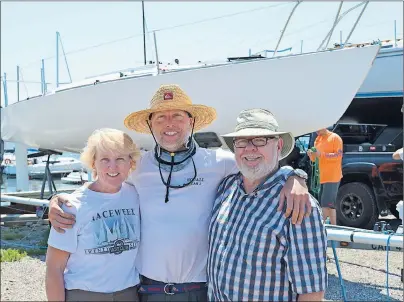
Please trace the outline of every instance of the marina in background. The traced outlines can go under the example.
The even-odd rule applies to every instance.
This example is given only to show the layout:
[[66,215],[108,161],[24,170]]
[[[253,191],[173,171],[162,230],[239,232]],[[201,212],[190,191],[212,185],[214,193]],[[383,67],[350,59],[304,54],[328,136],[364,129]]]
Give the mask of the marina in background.
[[[364,139],[365,144],[350,143],[350,153],[361,157],[362,150],[375,161],[380,161],[376,154],[382,154],[384,159],[391,156],[391,151],[402,144],[402,115],[399,111],[403,103],[403,42],[394,29],[394,38],[389,40],[366,41],[354,44],[349,43],[350,38],[367,6],[368,0],[354,7],[362,9],[352,29],[344,40],[329,47],[332,34],[340,19],[341,3],[334,24],[316,52],[303,54],[303,40],[299,52],[279,48],[283,36],[296,8],[301,4],[299,0],[291,12],[274,50],[267,50],[244,57],[228,58],[226,62],[215,63],[199,62],[193,65],[165,64],[159,62],[156,35],[154,31],[155,59],[147,64],[145,51],[145,66],[117,71],[88,78],[82,81],[72,82],[60,34],[56,32],[57,74],[56,87],[49,89],[43,59],[41,71],[41,93],[8,106],[7,85],[7,75],[2,76],[6,105],[1,110],[1,136],[7,141],[2,163],[2,210],[23,211],[30,210],[35,219],[46,218],[47,197],[55,191],[74,190],[90,179],[89,172],[79,161],[79,152],[88,136],[95,128],[104,127],[108,117],[110,127],[125,130],[122,123],[123,117],[128,113],[145,107],[152,92],[158,85],[168,81],[178,83],[193,96],[195,102],[215,106],[218,110],[219,120],[204,132],[196,133],[195,138],[200,146],[215,148],[222,146],[221,134],[234,127],[236,113],[245,107],[245,99],[249,100],[249,106],[261,106],[263,94],[269,101],[264,104],[274,112],[283,128],[301,137],[295,143],[303,155],[312,141],[311,132],[335,123],[349,129],[345,134],[360,133],[362,139],[380,128],[384,131],[383,141],[377,144]],[[341,267],[347,266],[359,249],[372,249],[380,253],[387,251],[387,269],[376,268],[375,262],[371,266],[383,277],[387,277],[387,282],[378,280],[373,285],[369,282],[360,290],[354,290],[348,286],[350,299],[357,293],[378,292],[377,298],[389,299],[393,288],[388,283],[388,278],[399,277],[398,268],[401,264],[401,283],[403,279],[402,262],[389,271],[388,252],[402,253],[402,220],[382,214],[373,231],[343,226],[326,226],[330,246],[334,255],[337,272],[332,272],[334,285],[340,282],[340,297],[347,301],[344,282],[346,277],[345,270],[341,273],[334,241],[348,244],[339,246],[340,255],[345,253],[344,248],[354,249],[351,256],[341,262]],[[105,116],[89,117],[84,113],[92,108],[106,107],[112,99],[117,99],[120,106],[114,106],[114,112],[108,111]],[[70,80],[67,84],[59,82],[59,50],[63,53]],[[146,150],[152,147],[152,139],[131,133],[132,137]],[[16,184],[22,173],[26,173],[29,178],[22,193]],[[326,292],[338,301],[338,286],[330,285]],[[394,164],[387,160],[382,173],[390,173]],[[308,118],[314,106],[321,112],[315,119]],[[58,116],[58,123],[52,125],[46,119],[53,114]],[[371,106],[377,113],[376,117],[370,113],[366,106]],[[356,260],[355,268],[364,272]],[[401,141],[396,135],[401,126]],[[226,90],[218,84],[221,78]],[[402,201],[401,208],[396,207],[402,217]],[[267,90],[271,83],[271,95]],[[397,185],[395,194],[401,189]],[[136,104],[132,99],[137,95]],[[226,82],[222,80],[226,78],[232,78]]]

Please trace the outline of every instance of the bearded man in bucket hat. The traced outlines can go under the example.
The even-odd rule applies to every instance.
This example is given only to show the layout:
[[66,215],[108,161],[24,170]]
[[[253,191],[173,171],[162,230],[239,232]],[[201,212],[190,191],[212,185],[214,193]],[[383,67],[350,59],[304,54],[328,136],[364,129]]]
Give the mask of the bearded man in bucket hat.
[[326,256],[327,242],[320,208],[315,200],[311,197],[312,212],[300,225],[294,224],[278,210],[280,193],[291,171],[291,167],[279,167],[279,161],[286,157],[294,148],[294,139],[291,133],[279,131],[276,119],[269,111],[261,109],[249,109],[241,112],[237,120],[236,131],[223,136],[227,145],[235,154],[236,162],[240,172],[226,177],[219,186],[213,208],[212,218],[209,229],[208,280],[210,301],[322,301],[327,283]]
[[[155,148],[145,153],[137,163],[137,168],[129,177],[127,182],[135,186],[139,194],[141,218],[141,241],[138,254],[137,265],[141,278],[142,285],[139,290],[141,299],[145,301],[207,301],[207,283],[206,269],[208,250],[208,230],[213,202],[218,184],[226,176],[237,172],[233,154],[224,150],[211,150],[198,147],[193,138],[193,132],[203,129],[216,119],[216,109],[207,106],[192,104],[191,100],[178,85],[163,85],[157,90],[150,103],[150,108],[132,113],[125,118],[124,124],[128,129],[147,134],[152,134],[156,144]],[[288,215],[292,214],[295,222],[299,223],[303,218],[304,214],[310,212],[310,207],[304,210],[304,205],[308,200],[308,192],[305,180],[295,175],[291,174],[282,193],[287,202]],[[58,203],[63,202],[63,197],[54,197],[51,202],[49,216],[51,223],[58,231],[71,225],[71,216],[62,212]]]

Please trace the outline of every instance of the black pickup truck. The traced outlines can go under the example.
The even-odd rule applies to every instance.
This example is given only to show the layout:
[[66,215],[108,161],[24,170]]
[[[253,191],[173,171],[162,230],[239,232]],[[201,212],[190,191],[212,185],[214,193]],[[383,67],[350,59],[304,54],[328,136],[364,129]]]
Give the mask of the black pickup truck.
[[[403,127],[388,127],[384,125],[338,123],[329,129],[341,136],[344,146],[342,167],[343,175],[340,185],[336,202],[337,220],[340,225],[369,229],[373,227],[379,216],[386,216],[391,213],[398,218],[396,204],[403,199],[403,161],[393,160],[392,155],[395,150],[403,146]],[[311,163],[306,153],[307,149],[313,147],[316,136],[316,132],[296,138],[296,148],[283,162],[306,171],[309,175],[309,187],[311,180],[312,168]]]

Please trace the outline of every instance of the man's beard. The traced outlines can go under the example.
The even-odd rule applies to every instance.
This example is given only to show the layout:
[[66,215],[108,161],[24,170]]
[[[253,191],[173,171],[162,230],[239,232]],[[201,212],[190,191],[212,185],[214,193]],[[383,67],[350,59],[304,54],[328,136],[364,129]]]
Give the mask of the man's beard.
[[279,161],[278,154],[274,153],[272,160],[266,161],[261,162],[260,164],[254,167],[250,167],[244,164],[242,160],[239,163],[239,160],[236,161],[236,164],[242,175],[247,179],[251,181],[256,181],[261,179],[269,175],[277,169],[279,165]]
[[172,143],[168,143],[160,140],[156,138],[158,145],[159,145],[164,149],[169,151],[173,151],[173,152],[182,150],[185,146],[186,147],[189,140],[190,134],[192,132],[188,131],[185,136],[177,141]]

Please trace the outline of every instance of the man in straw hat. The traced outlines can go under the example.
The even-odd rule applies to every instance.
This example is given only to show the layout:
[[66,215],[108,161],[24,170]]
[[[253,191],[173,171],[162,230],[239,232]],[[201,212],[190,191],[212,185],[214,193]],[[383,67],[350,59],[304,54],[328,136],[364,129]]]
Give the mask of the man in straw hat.
[[[127,128],[138,132],[152,135],[156,143],[155,149],[145,153],[137,163],[137,168],[129,177],[127,181],[135,186],[139,194],[141,217],[141,237],[137,265],[142,276],[141,297],[148,301],[203,301],[207,299],[206,270],[208,247],[208,227],[217,186],[223,178],[237,171],[233,153],[222,150],[211,150],[198,147],[193,139],[193,132],[200,130],[212,123],[216,117],[215,109],[207,106],[192,104],[191,100],[178,85],[162,85],[152,98],[149,109],[134,112],[126,117],[124,123]],[[308,194],[304,179],[291,175],[282,193],[287,202],[287,215],[291,214],[295,223],[299,223],[310,210]],[[64,199],[54,197],[50,203],[49,219],[58,232],[74,223],[66,218],[72,217],[62,212],[58,204]]]
[[327,241],[320,208],[311,196],[312,213],[300,225],[294,224],[281,212],[277,211],[281,191],[291,171],[291,167],[280,167],[278,162],[291,152],[294,146],[294,139],[291,133],[279,131],[276,119],[270,112],[262,109],[250,109],[241,112],[237,120],[236,131],[223,136],[230,149],[235,153],[235,157],[240,173],[227,176],[219,185],[209,229],[208,280],[210,301],[322,301],[327,282],[326,255]]

